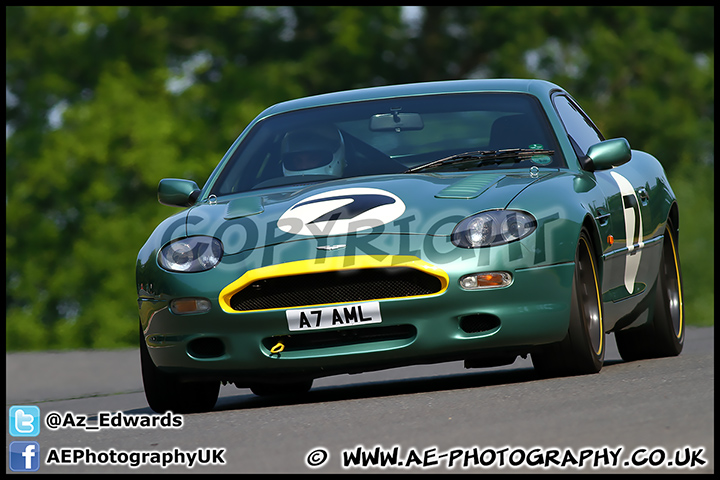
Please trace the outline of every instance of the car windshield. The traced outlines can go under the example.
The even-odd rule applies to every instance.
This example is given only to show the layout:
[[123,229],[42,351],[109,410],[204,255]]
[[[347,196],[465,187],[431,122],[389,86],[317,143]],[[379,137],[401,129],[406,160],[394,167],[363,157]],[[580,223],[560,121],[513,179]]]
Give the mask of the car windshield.
[[[464,93],[455,94],[400,97],[311,108],[271,116],[257,123],[238,146],[208,192],[217,196],[282,185],[306,183],[351,177],[400,173],[427,173],[426,165],[432,164],[431,172],[518,167],[519,162],[531,162],[536,165],[557,168],[565,166],[546,116],[535,97],[520,93]],[[503,161],[489,161],[435,162],[441,159],[470,152],[482,152],[486,158],[488,153],[501,150]],[[538,155],[521,155],[514,157],[506,152],[513,149],[538,150]]]

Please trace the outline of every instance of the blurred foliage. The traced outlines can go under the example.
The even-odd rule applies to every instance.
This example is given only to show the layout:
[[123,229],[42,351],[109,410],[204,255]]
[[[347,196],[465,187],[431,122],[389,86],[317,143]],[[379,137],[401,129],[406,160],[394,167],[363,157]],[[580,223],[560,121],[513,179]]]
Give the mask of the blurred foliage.
[[686,317],[693,324],[712,324],[714,316],[714,7],[303,7],[139,7],[83,6],[30,7],[6,6],[6,349],[11,350],[117,347],[135,345],[137,332],[134,274],[136,253],[159,221],[175,211],[156,203],[157,182],[164,177],[190,178],[202,184],[231,143],[253,117],[270,104],[300,96],[374,85],[459,78],[534,77],[554,81],[569,90],[608,136],[625,136],[635,148],[651,152],[663,162],[678,196],[681,210],[681,253],[686,295]]

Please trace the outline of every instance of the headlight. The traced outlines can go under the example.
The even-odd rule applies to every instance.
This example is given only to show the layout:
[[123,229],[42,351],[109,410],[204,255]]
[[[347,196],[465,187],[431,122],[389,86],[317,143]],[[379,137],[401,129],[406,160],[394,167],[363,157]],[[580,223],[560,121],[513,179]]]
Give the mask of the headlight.
[[216,238],[205,236],[194,236],[173,241],[161,249],[158,256],[158,262],[161,267],[167,270],[175,272],[199,272],[209,270],[219,263],[223,253],[223,247],[221,242]]
[[537,223],[535,218],[528,213],[514,210],[493,210],[480,213],[467,218],[460,222],[455,228],[451,237],[453,244],[462,248],[475,248],[506,244],[528,236],[536,229]]

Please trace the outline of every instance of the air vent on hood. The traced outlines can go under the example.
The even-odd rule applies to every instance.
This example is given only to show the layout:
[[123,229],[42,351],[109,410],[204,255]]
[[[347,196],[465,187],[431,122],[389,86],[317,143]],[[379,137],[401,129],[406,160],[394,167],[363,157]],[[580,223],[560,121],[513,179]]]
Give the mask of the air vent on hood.
[[475,174],[466,177],[447,187],[435,195],[436,198],[465,199],[470,199],[478,196],[493,184],[500,180],[505,175],[497,174]]
[[257,196],[250,197],[238,198],[230,201],[227,206],[226,212],[224,217],[226,220],[263,213],[264,209],[261,197]]

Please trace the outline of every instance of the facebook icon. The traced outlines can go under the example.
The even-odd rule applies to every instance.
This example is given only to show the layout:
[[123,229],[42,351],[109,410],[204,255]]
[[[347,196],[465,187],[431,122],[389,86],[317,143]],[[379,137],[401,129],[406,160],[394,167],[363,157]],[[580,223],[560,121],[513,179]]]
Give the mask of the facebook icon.
[[24,441],[16,441],[10,443],[9,450],[9,466],[11,471],[23,472],[36,471],[39,469],[40,459],[40,454],[39,443],[32,441],[28,442]]

